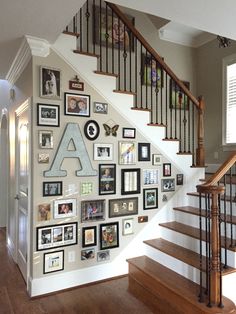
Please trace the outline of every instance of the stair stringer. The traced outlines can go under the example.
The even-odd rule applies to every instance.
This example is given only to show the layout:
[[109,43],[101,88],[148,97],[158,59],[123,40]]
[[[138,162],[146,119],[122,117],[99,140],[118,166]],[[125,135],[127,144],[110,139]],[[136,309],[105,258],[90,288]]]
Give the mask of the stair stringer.
[[[197,174],[197,179],[203,175],[203,169],[190,168],[192,161],[192,155],[177,155],[179,142],[177,141],[163,141],[165,134],[165,127],[156,127],[146,126],[149,121],[149,112],[130,110],[133,105],[133,95],[114,93],[113,90],[116,89],[116,78],[109,76],[95,74],[94,71],[97,70],[97,58],[84,55],[79,55],[74,53],[73,50],[76,49],[76,37],[61,34],[51,48],[67,63],[91,86],[111,105],[126,119],[141,132],[144,136],[148,140],[165,156],[179,169],[187,176],[193,179]],[[194,188],[197,181],[194,180]]]

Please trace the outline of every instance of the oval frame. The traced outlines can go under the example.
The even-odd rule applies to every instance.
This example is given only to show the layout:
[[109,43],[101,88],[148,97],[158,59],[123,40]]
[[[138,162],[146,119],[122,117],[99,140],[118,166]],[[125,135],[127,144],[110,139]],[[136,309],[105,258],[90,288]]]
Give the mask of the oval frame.
[[85,125],[84,128],[84,133],[87,139],[93,141],[97,139],[100,133],[100,128],[98,124],[95,120],[88,120]]

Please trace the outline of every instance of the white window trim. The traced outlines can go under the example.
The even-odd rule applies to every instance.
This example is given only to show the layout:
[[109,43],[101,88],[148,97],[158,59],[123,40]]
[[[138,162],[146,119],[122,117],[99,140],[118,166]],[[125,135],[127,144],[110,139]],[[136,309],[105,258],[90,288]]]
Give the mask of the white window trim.
[[222,114],[222,143],[223,151],[232,151],[236,150],[236,143],[230,144],[226,144],[226,114],[227,94],[226,89],[227,91],[227,75],[226,70],[228,65],[235,63],[236,63],[236,54],[233,54],[224,58],[223,57],[222,68]]

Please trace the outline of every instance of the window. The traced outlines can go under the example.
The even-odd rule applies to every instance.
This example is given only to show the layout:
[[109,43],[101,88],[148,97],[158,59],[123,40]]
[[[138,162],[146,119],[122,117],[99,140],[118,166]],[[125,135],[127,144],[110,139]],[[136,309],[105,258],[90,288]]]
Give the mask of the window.
[[223,74],[224,72],[223,81],[223,120],[224,118],[223,124],[224,128],[223,129],[223,145],[226,147],[236,145],[236,122],[235,124],[236,118],[236,55],[227,57],[223,61]]

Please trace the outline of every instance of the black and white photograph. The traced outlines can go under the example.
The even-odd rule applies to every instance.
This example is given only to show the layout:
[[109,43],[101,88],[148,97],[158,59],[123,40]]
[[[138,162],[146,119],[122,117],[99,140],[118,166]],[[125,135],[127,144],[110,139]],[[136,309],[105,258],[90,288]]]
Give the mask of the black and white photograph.
[[43,196],[57,196],[62,195],[62,181],[56,181],[52,182],[43,182]]
[[56,100],[61,98],[61,71],[58,69],[49,67],[45,67],[41,66],[40,69],[40,97],[54,99]]
[[94,120],[90,120],[86,122],[84,126],[84,133],[87,139],[91,141],[93,141],[97,139],[100,133],[100,128],[98,123]]
[[107,103],[95,102],[94,103],[94,113],[107,114],[108,112],[108,105]]
[[163,163],[163,176],[168,177],[166,176],[171,176],[171,163]]
[[122,220],[122,234],[125,235],[129,235],[134,233],[133,230],[133,220],[134,222],[133,218],[126,218]]
[[175,191],[175,179],[171,178],[172,179],[162,179],[162,192],[168,192]]
[[94,160],[103,161],[109,160],[109,161],[113,160],[113,144],[94,144]]
[[42,130],[44,131],[39,131],[39,148],[44,149],[52,149],[53,147],[53,132],[51,131]]
[[110,260],[110,251],[108,250],[103,250],[105,251],[101,251],[97,252],[97,262],[102,262]]
[[51,105],[38,103],[37,106],[37,125],[40,126],[45,126],[58,127],[60,124],[60,109],[59,105]]

